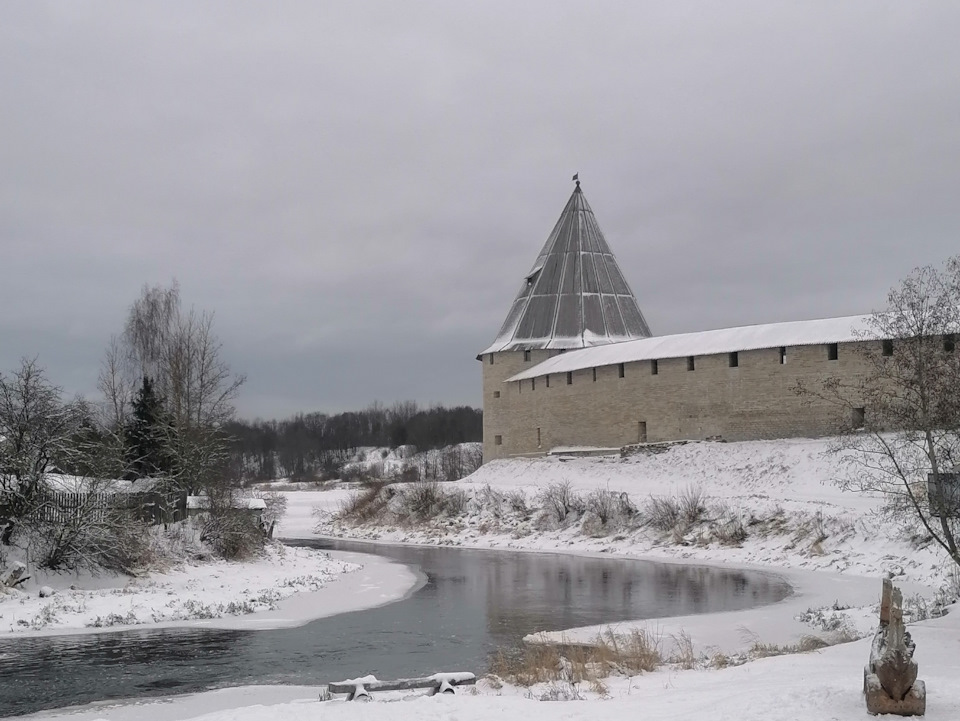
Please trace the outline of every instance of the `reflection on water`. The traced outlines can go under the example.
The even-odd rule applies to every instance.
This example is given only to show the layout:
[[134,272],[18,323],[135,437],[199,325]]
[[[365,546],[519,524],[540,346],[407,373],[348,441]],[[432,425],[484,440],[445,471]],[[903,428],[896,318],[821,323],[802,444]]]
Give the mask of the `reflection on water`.
[[314,541],[301,544],[325,548],[376,553],[421,568],[428,582],[409,598],[383,607],[321,619],[296,629],[255,632],[187,629],[174,629],[36,638],[0,639],[0,717],[105,699],[189,692],[224,686],[257,683],[315,684],[371,673],[384,678],[417,675],[452,669],[483,671],[491,651],[529,633],[626,620],[741,609],[778,601],[790,592],[782,580],[763,574],[615,559],[581,558],[559,555],[366,545],[341,541]]

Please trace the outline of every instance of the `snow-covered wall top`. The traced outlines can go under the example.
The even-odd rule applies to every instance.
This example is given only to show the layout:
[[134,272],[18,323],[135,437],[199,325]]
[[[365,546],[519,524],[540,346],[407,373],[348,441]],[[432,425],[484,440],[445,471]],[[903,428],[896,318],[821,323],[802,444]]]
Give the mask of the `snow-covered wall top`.
[[737,327],[648,338],[590,348],[555,356],[509,378],[506,382],[515,381],[552,374],[635,361],[709,355],[757,349],[850,342],[874,336],[868,332],[870,316],[864,315]]
[[575,349],[648,337],[651,333],[632,291],[626,281],[578,184],[532,268],[524,278],[519,292],[496,339],[483,353],[539,349]]

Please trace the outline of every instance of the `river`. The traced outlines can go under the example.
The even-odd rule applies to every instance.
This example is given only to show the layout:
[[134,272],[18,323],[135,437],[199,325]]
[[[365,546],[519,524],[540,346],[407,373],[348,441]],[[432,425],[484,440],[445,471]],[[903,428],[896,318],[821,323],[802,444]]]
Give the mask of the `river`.
[[108,699],[164,695],[246,684],[317,684],[370,673],[385,678],[427,674],[442,670],[466,670],[482,673],[496,648],[515,644],[528,633],[620,621],[744,609],[780,601],[792,590],[784,580],[762,573],[611,558],[447,548],[379,545],[336,540],[297,541],[297,545],[375,554],[418,568],[423,584],[405,599],[385,606],[319,619],[298,628],[266,631],[164,629],[32,638],[26,636],[0,639],[0,717]]

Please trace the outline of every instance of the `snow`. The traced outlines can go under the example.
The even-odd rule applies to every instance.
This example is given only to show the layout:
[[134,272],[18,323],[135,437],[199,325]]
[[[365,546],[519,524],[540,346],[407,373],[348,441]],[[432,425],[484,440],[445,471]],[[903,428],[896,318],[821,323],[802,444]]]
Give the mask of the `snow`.
[[[132,627],[193,627],[243,629],[247,630],[296,626],[321,617],[377,606],[405,596],[419,581],[418,576],[405,566],[365,554],[328,553],[312,549],[273,545],[263,558],[246,562],[211,561],[198,564],[185,564],[169,571],[138,578],[68,574],[35,574],[23,591],[0,596],[0,636],[29,636],[126,630]],[[41,586],[56,590],[52,596],[41,598]]]
[[[259,510],[264,510],[266,507],[266,502],[260,498],[256,498],[238,497],[231,500],[231,507],[236,509]],[[208,496],[198,495],[200,496],[187,496],[186,501],[186,506],[188,510],[200,510],[209,508],[210,500]]]
[[[916,592],[928,600],[933,590],[950,581],[952,565],[931,544],[916,546],[905,530],[886,527],[874,516],[881,499],[842,493],[834,483],[843,472],[843,457],[829,452],[830,440],[798,440],[769,442],[682,444],[657,454],[618,458],[512,460],[492,462],[457,485],[475,496],[489,486],[503,492],[521,492],[529,499],[549,484],[568,482],[581,494],[597,489],[626,492],[637,505],[651,495],[671,496],[695,485],[747,516],[766,517],[779,511],[792,530],[816,522],[827,537],[819,541],[792,531],[784,534],[751,532],[740,547],[667,541],[642,530],[595,538],[571,528],[540,531],[522,521],[501,518],[499,528],[479,512],[456,523],[440,523],[428,530],[378,528],[349,534],[383,542],[414,543],[641,558],[762,570],[788,579],[795,593],[779,603],[752,610],[615,625],[617,633],[639,626],[648,627],[666,644],[681,631],[690,635],[699,651],[737,652],[757,638],[765,643],[784,643],[817,629],[800,618],[838,619],[862,635],[876,627],[881,576],[892,575],[907,599]],[[867,717],[862,694],[862,670],[870,655],[870,637],[809,653],[768,658],[721,669],[680,670],[672,666],[631,678],[605,678],[603,688],[560,682],[524,689],[480,679],[476,687],[461,688],[455,696],[377,695],[368,703],[317,700],[321,687],[245,687],[163,699],[146,699],[47,713],[42,718],[175,720],[179,719],[285,721],[322,718],[326,721],[417,721],[509,719],[586,721],[601,715],[608,721],[627,721],[641,716],[696,721],[772,721],[857,720]],[[915,658],[928,691],[927,720],[960,719],[960,607],[946,616],[909,624],[917,648]],[[349,491],[288,493],[288,515],[281,523],[282,536],[315,536],[313,507],[335,512]],[[590,641],[602,627],[565,630],[550,637]],[[326,520],[321,530],[345,533]],[[549,704],[538,699],[587,699]],[[358,574],[350,573],[331,586],[340,586]],[[344,611],[353,599],[342,597]]]
[[758,349],[862,341],[870,326],[870,315],[856,316],[755,325],[653,337],[586,348],[557,355],[509,378],[505,382],[517,381],[547,375],[635,361],[709,355]]
[[[199,721],[342,721],[483,721],[493,718],[532,721],[588,721],[602,716],[606,721],[633,721],[639,717],[680,721],[860,721],[867,717],[861,691],[863,666],[869,656],[870,638],[812,653],[763,659],[745,665],[721,669],[680,671],[667,669],[630,678],[609,679],[606,698],[601,700],[586,684],[575,691],[586,700],[559,704],[536,700],[538,695],[548,695],[551,689],[535,689],[528,699],[526,690],[509,687],[498,689],[481,680],[473,693],[473,688],[459,689],[456,694],[439,696],[375,694],[373,702],[317,701],[321,687],[245,687],[159,700],[155,699],[45,714],[41,718],[63,718],[72,721],[178,721],[188,719]],[[960,612],[911,626],[917,645],[916,659],[928,692],[927,721],[954,721],[960,717],[960,654],[956,654],[960,632]],[[559,692],[573,693],[568,686],[558,686]]]

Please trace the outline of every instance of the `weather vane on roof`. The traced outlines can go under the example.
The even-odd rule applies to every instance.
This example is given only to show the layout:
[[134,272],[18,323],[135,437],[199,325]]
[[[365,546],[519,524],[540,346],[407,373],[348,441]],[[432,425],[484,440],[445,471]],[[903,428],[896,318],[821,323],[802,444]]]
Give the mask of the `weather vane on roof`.
[[576,182],[576,186],[579,187],[580,185],[579,177],[579,173],[578,172],[573,175],[572,180]]

